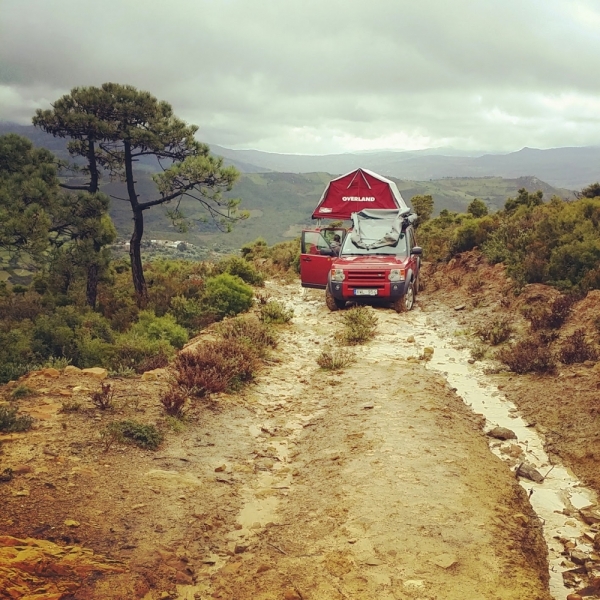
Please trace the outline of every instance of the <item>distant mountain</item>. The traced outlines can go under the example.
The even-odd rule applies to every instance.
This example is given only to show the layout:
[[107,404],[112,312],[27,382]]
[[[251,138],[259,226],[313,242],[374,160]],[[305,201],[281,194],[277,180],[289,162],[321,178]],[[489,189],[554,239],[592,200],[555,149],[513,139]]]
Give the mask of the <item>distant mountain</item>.
[[467,156],[453,149],[430,149],[423,151],[398,152],[388,151],[356,154],[312,155],[277,154],[253,150],[234,150],[212,145],[213,152],[234,163],[251,165],[251,170],[246,171],[242,166],[238,167],[245,172],[260,172],[275,171],[293,173],[306,173],[324,171],[336,174],[343,174],[359,167],[367,168],[386,176],[412,180],[442,179],[448,177],[477,177],[494,176],[512,179],[527,176],[535,177],[557,187],[579,189],[600,180],[600,147],[596,146],[548,149],[544,150],[525,148],[517,152],[505,154],[490,154]]
[[[370,169],[385,176],[408,180],[435,180],[450,177],[481,177],[492,176],[513,179],[526,176],[535,177],[557,187],[577,190],[600,180],[600,146],[570,147],[540,150],[529,148],[506,154],[485,154],[481,152],[469,152],[451,148],[437,148],[414,151],[381,151],[325,155],[304,155],[271,153],[254,150],[235,150],[216,145],[210,145],[213,153],[223,157],[226,163],[236,166],[243,173],[277,172],[290,173],[307,173],[324,172],[339,175],[360,167]],[[10,123],[0,123],[0,134],[14,132],[28,137],[34,144],[47,147],[61,158],[67,158],[66,140],[55,138],[31,126],[23,126]],[[147,168],[152,168],[151,160],[143,161]]]

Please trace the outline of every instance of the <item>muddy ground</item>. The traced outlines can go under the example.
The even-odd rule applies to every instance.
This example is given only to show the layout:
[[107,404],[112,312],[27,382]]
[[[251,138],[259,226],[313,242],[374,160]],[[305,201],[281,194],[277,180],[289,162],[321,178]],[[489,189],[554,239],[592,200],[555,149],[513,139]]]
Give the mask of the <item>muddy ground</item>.
[[[192,408],[182,429],[163,416],[157,395],[167,384],[164,371],[133,379],[114,379],[117,408],[109,412],[94,409],[88,396],[101,385],[97,379],[82,373],[30,375],[25,383],[39,392],[17,403],[37,418],[34,431],[1,436],[0,470],[13,468],[13,478],[0,484],[0,597],[50,599],[210,598],[239,599],[548,599],[548,564],[540,523],[509,466],[489,451],[481,416],[472,413],[441,375],[427,368],[411,338],[419,311],[435,310],[436,319],[456,319],[457,329],[469,327],[470,314],[487,315],[482,304],[454,312],[453,300],[462,294],[467,305],[472,291],[457,284],[454,298],[433,285],[421,295],[414,314],[399,315],[387,308],[377,308],[378,336],[356,352],[358,360],[353,366],[332,373],[319,369],[316,359],[341,325],[341,314],[327,311],[320,292],[302,292],[298,284],[268,283],[267,292],[295,309],[293,323],[281,329],[279,346],[255,383],[238,395],[219,395]],[[166,432],[166,440],[157,452],[113,445],[107,452],[98,434],[108,421],[126,418],[155,423]],[[503,376],[502,386],[546,429],[544,411],[526,404],[533,378]],[[490,289],[489,310],[504,310],[501,275],[497,286]],[[580,367],[584,375],[563,380],[574,385],[593,384],[593,368]],[[84,406],[78,412],[59,412],[63,402],[77,400]],[[553,448],[568,460],[557,436]]]

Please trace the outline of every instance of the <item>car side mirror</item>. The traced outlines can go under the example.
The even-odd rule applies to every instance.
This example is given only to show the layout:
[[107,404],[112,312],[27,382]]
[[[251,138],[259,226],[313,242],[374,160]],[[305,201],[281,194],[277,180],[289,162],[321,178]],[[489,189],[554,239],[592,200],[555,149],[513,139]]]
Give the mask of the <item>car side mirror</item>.
[[416,246],[412,248],[411,253],[413,255],[422,255],[422,248],[417,246]]
[[321,254],[319,255],[330,256],[334,256],[334,254],[333,250],[325,249],[321,249],[319,253]]

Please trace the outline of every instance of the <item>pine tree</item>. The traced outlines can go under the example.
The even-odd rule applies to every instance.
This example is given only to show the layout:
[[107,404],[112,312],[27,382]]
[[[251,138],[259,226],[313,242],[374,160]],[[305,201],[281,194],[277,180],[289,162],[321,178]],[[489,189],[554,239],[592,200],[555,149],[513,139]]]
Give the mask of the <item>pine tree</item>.
[[[90,176],[90,186],[99,181],[100,170],[106,171],[113,179],[117,178],[124,182],[126,190],[125,197],[112,197],[130,203],[134,224],[130,244],[130,253],[133,282],[139,306],[146,306],[148,296],[141,258],[141,243],[144,231],[144,212],[154,206],[175,202],[176,207],[167,213],[178,226],[184,226],[185,217],[180,209],[180,201],[186,197],[196,199],[208,214],[222,227],[228,228],[237,220],[247,215],[238,211],[239,200],[224,199],[222,193],[231,189],[239,174],[233,167],[224,167],[222,159],[211,155],[208,146],[195,140],[196,126],[187,124],[174,116],[172,108],[167,102],[159,101],[149,93],[128,85],[106,83],[99,87],[76,88],[58,100],[50,111],[38,111],[33,123],[54,135],[72,138],[68,148],[72,155],[79,155],[87,159],[86,173]],[[141,200],[136,188],[134,162],[145,156],[154,156],[163,169],[152,177],[158,190],[155,198]]]

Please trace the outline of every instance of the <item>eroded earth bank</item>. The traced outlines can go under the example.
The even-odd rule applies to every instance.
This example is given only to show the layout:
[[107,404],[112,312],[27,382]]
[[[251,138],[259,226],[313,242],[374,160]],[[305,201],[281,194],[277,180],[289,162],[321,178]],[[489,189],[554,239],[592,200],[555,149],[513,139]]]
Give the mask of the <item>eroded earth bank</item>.
[[[293,324],[282,329],[278,348],[254,384],[238,395],[221,395],[191,410],[183,430],[170,430],[158,452],[115,446],[105,452],[97,432],[118,413],[169,428],[158,404],[158,394],[166,385],[166,372],[155,372],[142,379],[113,379],[118,408],[111,412],[92,410],[88,398],[99,382],[84,373],[32,374],[26,382],[39,393],[18,402],[37,419],[34,431],[2,436],[1,470],[10,466],[14,477],[0,484],[0,597],[41,599],[83,598],[280,599],[550,599],[547,551],[541,525],[511,467],[490,451],[482,417],[464,404],[443,373],[423,360],[425,318],[456,319],[455,313],[439,299],[429,318],[425,293],[413,313],[399,315],[387,308],[374,308],[379,321],[376,339],[356,349],[358,362],[340,371],[323,371],[315,361],[340,325],[342,314],[327,311],[321,292],[302,292],[298,284],[268,283],[266,292],[295,309]],[[58,412],[65,398],[86,401],[88,409],[72,413]]]

